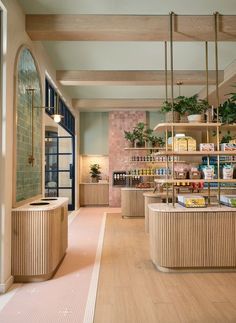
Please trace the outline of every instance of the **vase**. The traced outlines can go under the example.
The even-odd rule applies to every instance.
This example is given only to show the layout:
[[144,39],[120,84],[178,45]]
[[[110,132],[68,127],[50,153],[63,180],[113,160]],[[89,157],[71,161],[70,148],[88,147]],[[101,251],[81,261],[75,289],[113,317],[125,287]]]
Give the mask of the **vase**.
[[201,123],[202,121],[202,115],[200,114],[195,114],[193,115],[189,115],[188,117],[188,121],[191,123]]
[[92,177],[92,183],[97,183],[98,182],[98,178],[96,177]]

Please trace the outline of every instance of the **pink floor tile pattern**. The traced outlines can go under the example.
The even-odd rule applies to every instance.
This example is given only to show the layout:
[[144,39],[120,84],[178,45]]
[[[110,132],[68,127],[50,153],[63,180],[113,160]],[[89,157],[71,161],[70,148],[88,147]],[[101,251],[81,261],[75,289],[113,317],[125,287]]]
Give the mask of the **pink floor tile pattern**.
[[100,229],[104,212],[112,209],[104,208],[82,208],[69,227],[69,244],[66,256],[59,269],[53,279],[45,282],[23,284],[12,298],[6,305],[0,313],[0,323],[78,323],[83,322],[84,314],[95,258]]

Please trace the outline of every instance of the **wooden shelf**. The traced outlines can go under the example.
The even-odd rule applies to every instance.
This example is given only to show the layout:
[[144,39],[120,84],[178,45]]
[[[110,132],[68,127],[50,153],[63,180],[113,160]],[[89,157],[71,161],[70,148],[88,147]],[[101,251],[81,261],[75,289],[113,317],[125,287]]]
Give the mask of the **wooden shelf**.
[[195,130],[202,130],[202,128],[210,128],[223,127],[232,128],[232,127],[236,128],[236,124],[231,124],[213,123],[160,123],[154,127],[154,131],[162,131],[167,129],[171,129],[172,127],[177,128],[180,130],[179,128],[183,129],[184,130],[190,130],[191,128]]
[[234,151],[196,151],[179,151],[181,152],[173,151],[165,151],[157,152],[156,155],[165,156],[203,156],[223,156],[236,155],[236,150]]
[[169,179],[163,178],[165,179],[154,179],[154,182],[159,183],[171,183],[169,184],[178,183],[197,183],[201,182],[208,183],[236,183],[236,179],[227,180],[221,179],[214,179],[210,180],[202,179]]
[[[125,177],[149,177],[162,176],[160,175],[155,174],[153,175],[125,175]],[[163,176],[165,176],[164,174]]]
[[124,150],[128,150],[133,151],[138,150],[138,151],[153,150],[162,150],[166,148],[160,147],[125,147]]
[[[166,165],[167,162],[165,161],[129,161],[129,163],[140,163],[155,164],[159,164],[164,165],[162,164]],[[174,161],[174,163],[189,163],[189,161],[180,160],[178,161]],[[172,162],[173,161],[168,161],[168,164],[171,164]],[[232,161],[235,162],[236,164],[236,161]]]

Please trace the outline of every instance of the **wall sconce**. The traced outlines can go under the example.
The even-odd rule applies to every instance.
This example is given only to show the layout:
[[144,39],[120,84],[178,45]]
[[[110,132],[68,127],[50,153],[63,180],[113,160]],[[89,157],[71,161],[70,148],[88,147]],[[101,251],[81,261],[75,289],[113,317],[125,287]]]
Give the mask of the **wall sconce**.
[[32,88],[27,88],[26,91],[31,94],[31,154],[28,155],[28,163],[32,165],[32,168],[34,165],[34,159],[35,161],[34,154],[34,121],[34,93],[36,89]]
[[31,154],[28,155],[28,163],[32,165],[33,168],[34,164],[34,160],[35,162],[34,153],[34,109],[37,108],[44,109],[48,109],[50,112],[50,109],[55,109],[55,113],[51,115],[51,117],[56,123],[60,123],[63,116],[59,114],[59,96],[57,93],[56,103],[56,107],[50,107],[50,97],[51,91],[49,91],[49,98],[48,103],[49,101],[49,107],[38,107],[34,106],[34,96],[36,89],[31,87],[26,89],[27,93],[30,93],[31,97]]
[[[62,118],[63,118],[63,116],[59,114],[59,95],[57,94],[56,102],[55,113],[51,115],[51,118],[55,121],[53,122],[60,123]],[[49,88],[48,97],[49,107],[47,107],[47,109],[51,109],[50,105],[51,99],[51,91]],[[55,101],[55,95],[54,97],[54,103]]]

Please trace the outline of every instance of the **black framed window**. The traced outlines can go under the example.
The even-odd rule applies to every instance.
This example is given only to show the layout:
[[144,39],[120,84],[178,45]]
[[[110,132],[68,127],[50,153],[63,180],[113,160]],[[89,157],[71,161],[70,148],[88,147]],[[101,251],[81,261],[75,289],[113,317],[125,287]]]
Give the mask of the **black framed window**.
[[75,135],[75,119],[68,107],[59,95],[56,90],[47,78],[46,77],[45,84],[45,98],[46,112],[48,115],[52,115],[56,112],[55,109],[57,98],[58,95],[59,97],[59,102],[58,111],[63,117],[60,123],[61,126],[72,135]]

